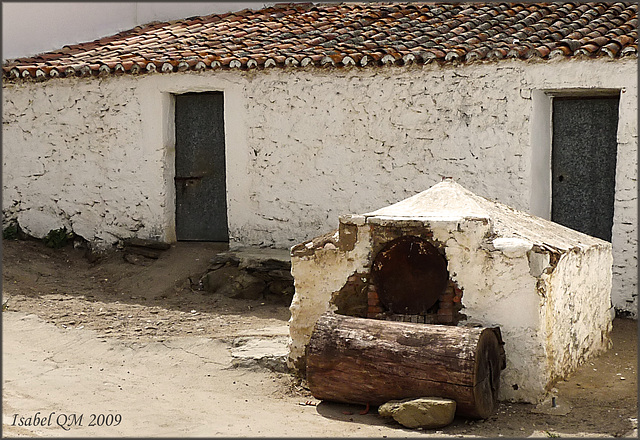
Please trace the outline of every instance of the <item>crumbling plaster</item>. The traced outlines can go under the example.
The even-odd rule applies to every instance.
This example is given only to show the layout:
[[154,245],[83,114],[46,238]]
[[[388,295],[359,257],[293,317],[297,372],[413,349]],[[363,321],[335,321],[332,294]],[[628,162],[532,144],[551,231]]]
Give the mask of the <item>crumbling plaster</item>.
[[326,311],[334,311],[338,308],[332,301],[334,294],[340,290],[349,276],[355,273],[367,270],[371,263],[371,236],[369,227],[358,229],[355,246],[346,248],[341,244],[347,240],[344,236],[335,238],[334,242],[341,242],[340,248],[331,245],[331,241],[325,242],[316,247],[308,245],[309,255],[298,258],[292,256],[292,274],[294,278],[295,293],[290,308],[291,314],[290,323],[294,323],[295,330],[291,331],[290,353],[289,358],[293,367],[304,371],[305,350],[317,319]]
[[463,311],[472,321],[487,325],[500,325],[507,354],[507,367],[502,376],[501,399],[534,402],[540,399],[556,380],[566,377],[588,358],[609,348],[612,314],[609,292],[611,288],[611,247],[604,243],[590,247],[586,254],[570,250],[536,246],[529,240],[520,238],[488,238],[496,233],[491,223],[482,228],[477,224],[477,234],[469,234],[473,229],[472,225],[441,227],[433,230],[447,233],[445,249],[452,277],[463,290]]
[[405,198],[449,176],[475,192],[526,211],[539,205],[548,182],[539,180],[532,168],[550,159],[532,154],[531,145],[540,134],[533,123],[540,112],[534,95],[544,90],[571,89],[584,93],[599,89],[621,89],[614,237],[614,301],[618,309],[636,311],[637,264],[636,222],[637,218],[637,59],[601,60],[511,61],[440,67],[436,65],[379,68],[273,69],[262,71],[213,71],[81,79],[56,79],[43,82],[4,82],[3,87],[3,220],[17,219],[27,231],[37,236],[64,225],[90,240],[106,246],[129,235],[175,240],[174,221],[172,92],[224,91],[228,180],[228,216],[231,245],[259,245],[285,248],[331,229],[333,219],[347,212],[360,212]]
[[545,332],[548,336],[546,343],[547,362],[555,378],[561,379],[592,356],[599,354],[612,346],[609,335],[612,327],[612,311],[609,305],[609,298],[598,293],[611,288],[611,272],[612,256],[610,252],[602,252],[603,248],[607,248],[609,243],[586,249],[571,249],[562,255],[552,273],[544,277],[547,288],[543,298],[542,322],[546,324]]

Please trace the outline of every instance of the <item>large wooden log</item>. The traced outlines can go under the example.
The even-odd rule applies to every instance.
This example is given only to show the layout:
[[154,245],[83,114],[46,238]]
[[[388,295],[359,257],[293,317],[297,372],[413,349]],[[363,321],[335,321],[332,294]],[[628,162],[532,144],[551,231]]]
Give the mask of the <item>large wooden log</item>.
[[322,400],[377,406],[391,400],[422,397],[441,397],[456,400],[458,415],[474,418],[487,418],[496,411],[501,368],[505,368],[506,362],[499,328],[477,328],[397,322],[342,316],[329,312],[320,317],[315,326],[307,349],[306,374],[309,388],[315,398]]

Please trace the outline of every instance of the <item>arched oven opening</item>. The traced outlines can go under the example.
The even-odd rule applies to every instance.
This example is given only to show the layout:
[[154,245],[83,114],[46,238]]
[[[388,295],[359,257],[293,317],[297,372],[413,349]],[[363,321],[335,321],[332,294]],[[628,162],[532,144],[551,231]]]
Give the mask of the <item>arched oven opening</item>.
[[437,248],[424,239],[414,236],[404,236],[389,243],[377,254],[373,262],[371,272],[373,284],[380,303],[392,314],[413,315],[425,315],[432,311],[445,291],[448,280],[447,264],[445,258],[438,252]]
[[368,271],[353,274],[333,299],[338,314],[401,322],[455,325],[467,318],[462,312],[462,291],[451,278],[448,269],[443,245],[432,239],[430,234],[423,231],[390,231],[387,227],[384,231],[380,230],[374,236],[372,263]]
[[444,252],[426,239],[411,235],[406,235],[389,242],[376,254],[371,269],[371,281],[368,294],[368,317],[396,321],[435,324],[446,324],[455,325],[465,316],[460,313],[462,308],[461,304],[462,292],[450,278]]

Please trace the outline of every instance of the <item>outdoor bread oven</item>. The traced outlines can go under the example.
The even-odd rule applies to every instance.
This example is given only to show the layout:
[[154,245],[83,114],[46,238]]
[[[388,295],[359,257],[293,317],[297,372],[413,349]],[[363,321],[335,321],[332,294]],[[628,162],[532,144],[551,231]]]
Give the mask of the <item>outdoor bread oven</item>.
[[[476,195],[451,180],[445,180],[429,189],[397,203],[367,214],[341,216],[337,230],[292,247],[291,260],[296,292],[291,305],[289,365],[304,375],[307,368],[307,358],[314,328],[328,325],[327,316],[346,317],[342,325],[364,326],[367,340],[375,345],[377,339],[374,322],[404,323],[401,332],[421,334],[421,324],[454,326],[463,329],[498,329],[498,338],[506,360],[500,379],[499,400],[539,403],[556,381],[568,376],[583,362],[609,348],[613,309],[610,300],[612,272],[611,244]],[[353,324],[352,318],[366,318]]]

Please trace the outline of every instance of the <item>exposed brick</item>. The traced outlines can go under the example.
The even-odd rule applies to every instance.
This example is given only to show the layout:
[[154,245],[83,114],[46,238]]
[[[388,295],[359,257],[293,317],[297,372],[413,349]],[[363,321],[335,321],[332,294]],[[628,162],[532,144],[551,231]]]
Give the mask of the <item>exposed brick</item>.
[[454,294],[452,293],[446,293],[442,295],[439,298],[440,303],[453,302],[454,298]]
[[368,305],[371,306],[379,306],[380,304],[379,296],[378,296],[377,292],[373,291],[369,291],[368,294]]

